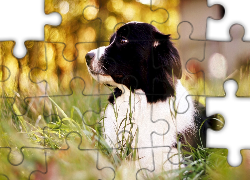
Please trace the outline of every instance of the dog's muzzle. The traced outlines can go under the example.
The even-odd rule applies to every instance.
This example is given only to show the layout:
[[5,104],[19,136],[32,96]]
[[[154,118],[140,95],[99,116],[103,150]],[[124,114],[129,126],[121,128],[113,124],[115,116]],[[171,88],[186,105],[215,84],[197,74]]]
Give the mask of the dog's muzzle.
[[88,66],[90,65],[91,60],[95,57],[95,53],[94,52],[90,52],[86,54],[85,58]]

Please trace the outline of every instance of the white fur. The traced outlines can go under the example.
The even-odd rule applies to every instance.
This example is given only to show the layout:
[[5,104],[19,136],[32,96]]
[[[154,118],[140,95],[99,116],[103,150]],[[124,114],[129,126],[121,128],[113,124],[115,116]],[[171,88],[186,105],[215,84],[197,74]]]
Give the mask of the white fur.
[[[194,122],[194,116],[195,110],[190,96],[188,99],[189,103],[189,109],[186,99],[185,99],[188,94],[186,90],[182,85],[179,79],[176,86],[176,97],[175,108],[174,103],[175,98],[169,98],[165,101],[152,104],[147,102],[145,93],[141,90],[136,90],[136,92],[131,94],[131,98],[130,97],[130,91],[124,85],[123,88],[125,90],[121,96],[117,98],[114,105],[109,104],[105,112],[104,129],[107,141],[111,147],[120,147],[117,143],[117,136],[120,132],[119,140],[121,140],[122,132],[124,131],[125,121],[122,120],[129,116],[130,108],[131,107],[133,127],[132,130],[132,135],[136,137],[136,129],[139,128],[137,148],[140,160],[139,162],[141,166],[153,170],[152,146],[161,146],[153,149],[154,152],[155,172],[159,172],[163,169],[168,170],[179,167],[172,163],[178,163],[178,156],[171,158],[172,164],[168,160],[170,148],[172,148],[171,153],[178,153],[177,149],[170,147],[177,141],[176,138],[177,133],[183,132],[189,128],[193,129],[196,128]],[[131,125],[128,125],[129,121],[129,117],[127,119],[125,131],[130,132]],[[162,135],[154,134],[151,139],[150,133],[155,132]],[[186,112],[184,113],[176,114],[175,109],[181,112]],[[130,134],[125,133],[127,139]],[[135,148],[135,143],[133,143],[133,147]],[[130,98],[132,102],[129,104]],[[160,119],[162,121],[155,122]]]

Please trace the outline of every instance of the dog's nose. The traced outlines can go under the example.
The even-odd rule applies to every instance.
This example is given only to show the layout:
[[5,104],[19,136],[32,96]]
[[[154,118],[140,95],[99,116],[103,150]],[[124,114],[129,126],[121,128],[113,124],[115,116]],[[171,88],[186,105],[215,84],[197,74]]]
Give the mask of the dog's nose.
[[87,53],[85,57],[87,64],[89,64],[91,60],[95,55],[95,53],[94,52],[90,52],[88,53]]

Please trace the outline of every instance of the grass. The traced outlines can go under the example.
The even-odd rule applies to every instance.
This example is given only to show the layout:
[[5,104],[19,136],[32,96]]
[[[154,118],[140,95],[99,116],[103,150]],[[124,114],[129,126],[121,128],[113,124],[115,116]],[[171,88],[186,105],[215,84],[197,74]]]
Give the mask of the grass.
[[[71,96],[46,98],[37,99],[31,102],[29,107],[23,101],[22,95],[17,93],[16,100],[14,104],[12,99],[2,98],[0,104],[1,108],[0,113],[1,117],[0,126],[0,179],[31,179],[53,179],[55,176],[58,179],[94,179],[103,178],[112,179],[115,170],[117,179],[132,179],[136,173],[135,170],[134,160],[136,160],[136,150],[131,148],[131,142],[137,137],[136,133],[127,140],[123,134],[120,139],[122,146],[118,149],[111,150],[103,138],[101,129],[103,122],[103,114],[99,113],[107,106],[107,95],[98,96],[83,96],[82,92],[75,91]],[[227,162],[227,155],[228,153],[226,149],[208,149],[201,146],[195,149],[190,146],[191,152],[183,152],[186,156],[185,161],[186,167],[170,171],[177,174],[179,179],[223,179],[246,178],[244,166],[236,168],[230,167]],[[131,109],[127,113],[128,117],[124,119],[126,126],[134,127],[131,121],[132,115]],[[153,179],[169,179],[169,172],[165,172],[161,174],[154,175]],[[197,87],[191,84],[191,90],[202,91],[202,81],[199,81]],[[201,103],[205,104],[204,98],[198,98]],[[87,111],[92,108],[98,110],[95,112]],[[108,89],[102,88],[103,92],[108,93]],[[242,93],[246,95],[247,86]],[[248,78],[244,78],[242,87]],[[16,116],[24,113],[22,112],[27,112],[21,116]],[[211,95],[215,91],[212,88]],[[114,112],[118,108],[114,106]],[[123,128],[125,134],[125,127],[120,127]],[[48,114],[54,114],[49,117]]]

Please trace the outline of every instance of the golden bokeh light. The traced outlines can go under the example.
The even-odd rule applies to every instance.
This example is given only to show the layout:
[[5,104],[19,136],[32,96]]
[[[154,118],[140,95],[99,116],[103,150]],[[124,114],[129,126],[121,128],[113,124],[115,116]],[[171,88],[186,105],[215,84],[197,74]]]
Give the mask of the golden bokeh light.
[[98,11],[98,9],[94,7],[89,7],[85,9],[84,13],[84,17],[88,20],[93,20],[97,17]]
[[123,11],[123,15],[126,20],[128,21],[132,21],[133,17],[134,19],[135,13],[136,13],[133,5],[127,4],[124,9]]
[[113,16],[109,16],[105,21],[105,27],[109,30],[113,30],[115,26],[117,23],[117,21],[115,17]]
[[123,1],[121,0],[112,0],[110,1],[112,5],[112,7],[114,10],[114,11],[118,12],[122,9],[123,5]]
[[63,14],[67,14],[69,11],[69,6],[70,6],[68,2],[66,1],[62,1],[62,3],[61,1],[59,5],[60,13]]

